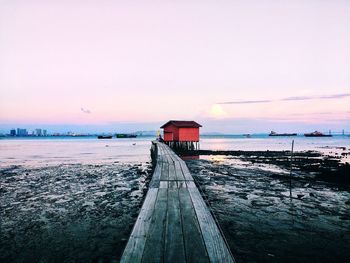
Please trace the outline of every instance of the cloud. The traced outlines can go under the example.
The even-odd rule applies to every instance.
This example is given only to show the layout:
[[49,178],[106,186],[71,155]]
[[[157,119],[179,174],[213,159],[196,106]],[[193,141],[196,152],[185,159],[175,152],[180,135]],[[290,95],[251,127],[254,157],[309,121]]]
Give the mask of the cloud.
[[318,97],[321,99],[334,99],[343,98],[350,97],[350,93],[345,93],[341,94],[336,94],[325,96]]
[[87,114],[91,114],[91,111],[87,109],[81,108],[81,110],[82,112]]
[[279,100],[282,101],[295,101],[310,100],[315,99],[314,97],[300,96],[297,96],[293,97],[289,97],[281,99]]
[[220,102],[216,104],[251,104],[264,103],[268,103],[274,101],[272,100],[244,100],[242,101],[236,101],[224,102]]
[[288,97],[280,99],[274,100],[248,100],[236,101],[220,102],[216,104],[249,104],[268,103],[278,101],[301,101],[308,100],[327,99],[341,99],[345,98],[350,97],[350,93],[344,93],[340,94],[335,94],[320,96],[298,96]]

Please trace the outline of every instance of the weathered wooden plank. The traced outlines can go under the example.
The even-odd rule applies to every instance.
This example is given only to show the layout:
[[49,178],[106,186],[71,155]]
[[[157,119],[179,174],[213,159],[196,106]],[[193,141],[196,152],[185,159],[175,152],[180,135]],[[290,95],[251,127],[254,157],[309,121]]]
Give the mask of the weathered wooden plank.
[[163,145],[163,148],[166,155],[169,155],[172,151],[170,147],[166,145]]
[[161,173],[162,167],[162,163],[160,162],[159,161],[156,165],[149,187],[152,188],[158,188],[159,186]]
[[174,159],[179,162],[184,162],[178,155],[174,153]]
[[141,262],[142,256],[144,249],[146,241],[146,235],[149,229],[151,223],[151,219],[154,211],[155,203],[158,192],[158,188],[149,189],[144,202],[142,206],[141,210],[134,226],[130,237],[127,244],[120,262],[125,263],[130,263]]
[[193,181],[193,178],[190,173],[187,166],[184,161],[179,161],[185,180],[188,180]]
[[148,233],[144,251],[142,259],[142,262],[147,263],[152,262],[156,263],[157,262],[164,262],[164,239],[166,227],[165,222],[166,222],[167,208],[167,203],[168,199],[167,194],[167,189],[159,189],[158,195],[155,206],[156,208],[154,211],[151,223],[151,226]]
[[161,152],[161,148],[159,147],[159,143],[155,142],[156,147],[157,151],[156,149],[157,157],[157,164],[160,159],[162,155]]
[[167,151],[167,145],[163,144],[160,144],[160,146],[162,150],[162,154],[165,155],[167,154],[166,149]]
[[173,161],[170,156],[172,154],[170,152],[166,147],[165,151],[165,155],[169,164],[173,164]]
[[187,188],[180,188],[179,191],[179,198],[182,218],[183,226],[183,231],[185,248],[186,258],[186,262],[190,263],[193,262],[209,262],[209,260],[204,243],[196,215],[189,192]]
[[161,175],[160,180],[163,181],[167,181],[169,177],[168,178],[169,174],[169,164],[167,162],[163,162]]
[[195,209],[199,224],[203,237],[207,252],[211,262],[230,263],[234,262],[234,260],[212,216],[209,210],[199,192],[197,188],[190,187],[188,190],[190,194],[194,208]]
[[164,148],[158,145],[160,145],[159,143],[157,144],[159,151],[159,156],[158,154],[159,161],[163,162],[167,162],[167,158],[165,156]]
[[161,148],[160,143],[156,142],[157,147],[158,151],[158,155],[160,156],[164,155],[162,153],[162,146]]
[[168,181],[160,181],[160,185],[159,188],[168,188]]
[[180,163],[176,160],[175,160],[174,164],[175,168],[176,180],[185,180],[185,178],[182,171]]
[[178,179],[176,177],[175,169],[175,166],[173,162],[169,163],[169,173],[168,180],[174,180]]
[[[177,180],[193,180],[193,178],[190,173],[184,161],[172,151],[170,147],[167,147],[167,151],[168,151],[173,161],[177,167],[175,167]],[[178,170],[176,169],[180,169],[180,167],[182,171]],[[179,173],[176,172],[179,171]]]
[[168,181],[168,188],[175,189],[177,189],[178,188],[177,181]]
[[182,223],[178,193],[178,189],[168,189],[168,209],[166,226],[165,245],[165,253],[164,262],[186,262],[185,257],[183,236],[182,227]]
[[164,156],[160,155],[158,155],[157,159],[157,163],[164,162]]
[[186,181],[187,187],[190,188],[196,188],[196,186],[194,182],[192,181]]
[[164,144],[161,144],[161,151],[163,158],[164,162],[169,162],[168,156],[166,155],[168,155],[167,148],[165,147],[168,147]]
[[[169,154],[169,156],[174,164],[175,172],[174,174],[175,176],[174,180],[185,180],[181,167],[180,163],[179,162],[176,154],[169,148],[168,150]],[[169,175],[170,177],[170,174]]]
[[[163,143],[163,144],[160,145],[161,149],[162,148],[165,152],[168,147],[167,145]],[[164,152],[164,154],[165,154],[165,153]]]
[[187,188],[186,181],[177,181],[178,187],[179,188]]

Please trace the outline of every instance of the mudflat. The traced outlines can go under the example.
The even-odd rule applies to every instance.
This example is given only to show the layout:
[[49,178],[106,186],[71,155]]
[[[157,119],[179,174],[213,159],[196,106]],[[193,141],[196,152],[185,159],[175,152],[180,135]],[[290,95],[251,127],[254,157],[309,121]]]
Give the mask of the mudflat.
[[2,166],[0,172],[0,262],[74,262],[117,261],[120,257],[137,216],[147,189],[147,183],[152,172],[150,163],[127,163],[115,162],[101,165],[93,164],[71,164],[44,166]]
[[186,161],[191,173],[219,223],[237,262],[347,262],[350,257],[350,187],[347,183],[348,178],[338,178],[342,176],[349,176],[348,172],[342,173],[348,168],[349,164],[341,162],[341,158],[332,158],[316,152],[310,152],[296,153],[293,167],[292,180],[292,193],[290,197],[289,160],[290,152],[272,152],[240,151],[230,152],[202,151],[200,159]]

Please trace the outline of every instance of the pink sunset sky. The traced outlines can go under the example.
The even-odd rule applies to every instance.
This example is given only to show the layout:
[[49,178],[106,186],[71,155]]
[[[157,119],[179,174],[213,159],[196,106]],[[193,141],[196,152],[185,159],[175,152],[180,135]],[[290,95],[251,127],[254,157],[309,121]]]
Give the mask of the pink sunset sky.
[[350,1],[331,0],[255,1],[193,1],[135,1],[21,0],[0,0],[0,130],[17,125],[88,125],[110,127],[119,123],[132,123],[135,129],[142,129],[145,123],[151,123],[158,129],[158,124],[170,119],[194,119],[204,124],[206,131],[230,132],[250,130],[257,131],[269,131],[279,125],[285,130],[304,130],[316,128],[350,129]]

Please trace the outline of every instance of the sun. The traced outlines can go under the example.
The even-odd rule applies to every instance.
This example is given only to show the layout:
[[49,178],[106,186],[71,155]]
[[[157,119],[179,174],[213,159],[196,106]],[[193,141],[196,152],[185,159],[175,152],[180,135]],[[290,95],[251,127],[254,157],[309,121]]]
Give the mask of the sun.
[[227,114],[224,110],[221,105],[215,104],[211,107],[210,111],[210,115],[215,118],[222,118],[226,116]]

